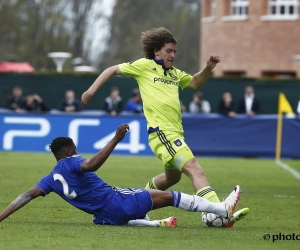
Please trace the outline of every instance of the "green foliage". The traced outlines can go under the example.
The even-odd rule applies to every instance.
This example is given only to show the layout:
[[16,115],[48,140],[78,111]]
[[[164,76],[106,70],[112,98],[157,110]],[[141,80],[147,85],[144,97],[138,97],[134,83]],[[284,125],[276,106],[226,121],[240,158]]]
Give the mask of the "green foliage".
[[[47,53],[56,51],[69,52],[76,56],[84,57],[85,53],[83,52],[84,40],[86,33],[87,22],[86,20],[93,4],[93,0],[76,0],[72,1],[64,0],[59,1],[55,0],[30,1],[16,0],[12,1],[4,0],[0,2],[0,38],[0,60],[5,59],[6,54],[16,54],[19,61],[28,61],[38,70],[51,69],[55,69],[54,63],[47,57]],[[66,63],[65,68],[71,67],[70,63]]]
[[[179,219],[179,226],[175,228],[149,228],[127,227],[97,226],[92,223],[91,216],[72,207],[55,194],[51,194],[44,198],[38,198],[15,213],[0,223],[0,249],[6,250],[21,249],[115,249],[215,249],[299,249],[299,240],[285,240],[275,242],[263,240],[263,234],[300,234],[299,208],[300,188],[300,182],[289,173],[277,166],[273,160],[214,158],[198,158],[199,162],[205,170],[210,183],[215,189],[221,199],[225,198],[236,184],[240,184],[243,192],[238,208],[249,207],[250,211],[249,215],[230,229],[223,229],[207,228],[202,225],[201,214],[190,213],[171,207],[153,211],[149,213],[150,219],[158,219],[174,215]],[[49,153],[6,153],[2,152],[0,170],[0,189],[1,193],[0,210],[4,209],[13,199],[39,181],[41,177],[49,173],[55,163],[54,157]],[[154,157],[134,157],[113,155],[97,173],[110,184],[122,187],[143,187],[150,178],[162,172],[161,162]],[[182,181],[171,189],[192,193],[192,187],[188,178],[183,176]],[[300,161],[287,161],[288,164],[299,166]],[[88,158],[92,155],[83,155]]]
[[123,0],[116,2],[111,20],[111,36],[109,40],[109,45],[103,57],[104,59],[102,63],[103,68],[123,62],[131,61],[144,56],[142,51],[140,42],[141,32],[156,27],[164,27],[170,30],[178,41],[178,49],[175,66],[192,74],[199,70],[199,63],[200,15],[200,4],[198,0],[192,0],[188,1],[184,0],[150,0]]
[[[140,35],[143,30],[163,26],[169,29],[178,40],[178,52],[176,62],[177,67],[192,74],[199,70],[200,12],[200,0],[128,0],[116,1],[113,14],[108,22],[104,0],[42,0],[38,1],[30,0],[0,0],[0,60],[4,59],[9,54],[16,54],[19,61],[28,61],[39,71],[56,69],[54,63],[47,57],[47,53],[58,51],[73,53],[73,57],[82,57],[86,63],[94,62],[102,70],[109,66],[132,60],[143,56],[140,44]],[[111,36],[108,43],[103,39],[99,38],[110,29]],[[66,70],[73,68],[69,59],[64,66]]]

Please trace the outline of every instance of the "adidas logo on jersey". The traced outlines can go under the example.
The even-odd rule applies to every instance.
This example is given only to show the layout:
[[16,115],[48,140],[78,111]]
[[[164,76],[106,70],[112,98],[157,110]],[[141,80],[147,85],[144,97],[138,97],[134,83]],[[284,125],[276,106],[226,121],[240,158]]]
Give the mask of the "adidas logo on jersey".
[[177,78],[174,74],[170,73],[169,72],[170,77],[174,79],[178,79]]

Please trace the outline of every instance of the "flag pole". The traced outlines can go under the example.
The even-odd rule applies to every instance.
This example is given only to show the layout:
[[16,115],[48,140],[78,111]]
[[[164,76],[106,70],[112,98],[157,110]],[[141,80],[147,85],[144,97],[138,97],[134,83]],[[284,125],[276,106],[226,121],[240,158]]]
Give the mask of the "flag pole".
[[282,118],[282,113],[278,108],[277,128],[276,143],[276,154],[275,158],[276,160],[280,160],[281,156],[281,152],[282,136],[282,122],[283,116]]

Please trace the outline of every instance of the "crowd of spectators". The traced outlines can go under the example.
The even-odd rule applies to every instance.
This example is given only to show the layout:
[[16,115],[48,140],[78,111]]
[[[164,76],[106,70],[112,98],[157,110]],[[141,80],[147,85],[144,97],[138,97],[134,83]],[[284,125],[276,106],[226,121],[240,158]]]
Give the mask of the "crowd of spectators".
[[[233,118],[238,114],[243,114],[247,116],[251,116],[261,113],[261,106],[259,98],[255,94],[253,86],[246,86],[243,95],[235,102],[232,95],[229,91],[223,93],[217,107],[217,113]],[[143,104],[141,95],[138,88],[132,90],[132,93],[129,99],[124,103],[118,87],[113,86],[110,90],[109,95],[104,99],[102,107],[99,104],[99,109],[111,116],[116,116],[120,114],[143,114]],[[11,95],[7,98],[6,107],[4,108],[18,112],[39,113],[43,113],[51,111],[47,103],[43,100],[41,96],[36,93],[30,94],[24,97],[22,88],[19,86],[15,86],[12,90]],[[211,113],[211,106],[209,101],[204,98],[204,94],[201,92],[195,92],[190,103],[186,109],[181,100],[181,108],[182,112],[194,114],[207,114]],[[83,110],[80,100],[77,99],[73,90],[67,90],[65,93],[65,98],[58,103],[57,110],[61,112],[79,112]],[[300,116],[300,100],[295,112]]]
[[[232,94],[228,91],[223,93],[218,106],[218,113],[222,115],[230,117],[234,117],[238,114],[243,114],[248,116],[252,116],[256,114],[261,114],[261,109],[260,100],[255,95],[253,86],[246,86],[244,94],[239,99],[237,103],[237,107],[233,99]],[[211,107],[209,101],[205,100],[203,93],[197,92],[193,94],[193,99],[190,103],[189,108],[189,113],[202,113],[207,114],[211,112]]]

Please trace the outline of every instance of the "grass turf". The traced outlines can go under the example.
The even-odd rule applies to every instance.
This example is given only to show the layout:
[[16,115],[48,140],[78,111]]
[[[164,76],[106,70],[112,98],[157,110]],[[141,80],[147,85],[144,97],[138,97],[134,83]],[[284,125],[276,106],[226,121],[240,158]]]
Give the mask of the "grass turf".
[[[4,250],[21,249],[146,249],[282,249],[299,249],[300,239],[299,201],[300,195],[300,181],[275,164],[274,160],[249,159],[209,158],[198,158],[199,162],[205,170],[208,179],[221,199],[225,198],[236,184],[240,184],[243,192],[237,208],[250,207],[250,213],[244,220],[237,222],[233,228],[227,229],[206,228],[201,221],[201,213],[191,213],[171,207],[149,212],[150,219],[158,219],[175,215],[178,219],[180,225],[176,228],[149,228],[131,227],[97,226],[92,223],[91,216],[71,206],[55,194],[51,194],[44,198],[37,198],[8,218],[0,223],[0,249]],[[28,190],[32,186],[39,181],[41,177],[49,173],[55,163],[54,157],[49,153],[2,153],[0,155],[1,162],[0,167],[0,210],[2,210],[21,193]],[[113,155],[97,173],[112,186],[127,187],[143,187],[150,178],[162,172],[162,167],[160,161],[154,157],[141,157],[119,156]],[[189,193],[193,192],[190,180],[184,175],[181,181],[171,189]],[[272,238],[279,234],[286,235],[287,239],[272,242]],[[283,161],[298,170],[300,161]],[[267,241],[262,238],[266,233],[270,234],[271,239]],[[299,235],[297,240],[287,240],[294,235]],[[88,158],[92,155],[82,155]]]

